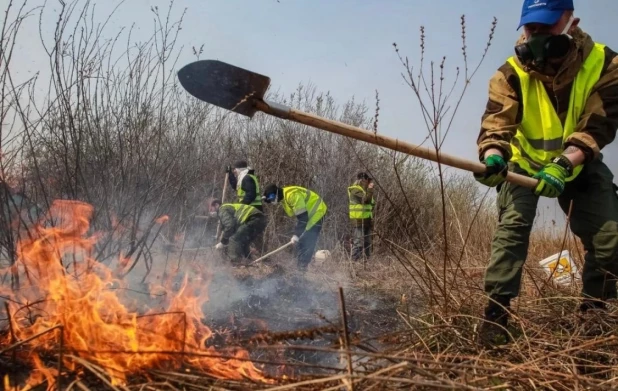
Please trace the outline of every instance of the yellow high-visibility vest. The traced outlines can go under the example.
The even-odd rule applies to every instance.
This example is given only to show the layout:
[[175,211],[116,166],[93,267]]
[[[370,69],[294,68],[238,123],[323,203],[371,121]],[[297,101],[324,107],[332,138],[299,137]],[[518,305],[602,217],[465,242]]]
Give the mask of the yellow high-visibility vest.
[[262,213],[257,209],[250,205],[243,204],[237,203],[225,203],[220,206],[220,208],[233,208],[235,212],[234,216],[239,224],[245,223],[249,217],[255,214]]
[[[245,174],[248,176],[252,178],[255,183],[256,189],[256,197],[250,204],[250,205],[257,206],[261,206],[262,202],[258,180],[256,176],[251,174]],[[241,187],[241,183],[237,183],[237,190],[238,202],[240,202],[244,199],[245,192]]]
[[[605,59],[604,44],[595,43],[594,47],[584,62],[573,82],[569,101],[569,105],[564,128],[541,81],[532,77],[516,64],[513,56],[507,60],[514,68],[519,78],[521,87],[523,110],[522,120],[514,137],[511,141],[512,156],[511,160],[517,164],[531,175],[536,174],[541,168],[563,152],[564,140],[573,133],[578,123],[592,89],[600,77]],[[565,180],[572,181],[581,171],[584,165],[579,165],[574,170],[573,174]]]
[[367,219],[373,217],[373,208],[375,204],[373,196],[369,204],[363,204],[359,203],[352,195],[352,190],[357,189],[363,193],[363,198],[366,194],[366,191],[359,185],[353,185],[348,187],[349,207],[349,215],[350,219]]
[[327,213],[327,206],[318,194],[308,189],[298,186],[287,186],[282,188],[283,192],[283,202],[282,202],[284,210],[289,217],[297,216],[305,212],[308,212],[308,222],[305,231],[310,229]]

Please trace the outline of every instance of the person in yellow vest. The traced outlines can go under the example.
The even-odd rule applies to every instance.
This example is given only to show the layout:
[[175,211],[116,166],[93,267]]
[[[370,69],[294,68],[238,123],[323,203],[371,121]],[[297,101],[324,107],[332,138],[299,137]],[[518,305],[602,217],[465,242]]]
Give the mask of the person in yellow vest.
[[367,173],[361,172],[357,174],[357,179],[352,185],[348,187],[349,215],[354,230],[352,248],[352,260],[358,261],[365,257],[366,259],[370,257],[372,244],[373,212],[375,201],[373,195],[374,183]]
[[263,198],[266,203],[276,204],[280,203],[288,216],[297,218],[297,223],[294,230],[294,234],[290,240],[295,246],[296,256],[298,267],[301,271],[305,271],[312,259],[327,210],[327,205],[318,194],[308,189],[298,186],[287,186],[279,187],[275,184],[269,184],[264,188]]
[[[603,310],[607,299],[616,298],[616,277],[618,273],[618,199],[612,173],[603,161],[601,150],[614,140],[618,126],[618,56],[608,46],[596,42],[578,26],[580,19],[574,16],[573,0],[524,0],[519,28],[523,26],[523,32],[516,44],[514,53],[498,70],[489,81],[489,97],[477,141],[479,157],[486,167],[486,173],[474,177],[482,184],[497,188],[498,225],[491,247],[491,258],[486,271],[484,289],[489,298],[479,333],[479,342],[486,345],[509,342],[507,328],[511,299],[518,296],[523,266],[527,256],[529,237],[536,213],[539,197],[557,198],[565,214],[573,201],[569,228],[581,240],[585,250],[582,299],[579,309],[584,312],[593,309]],[[507,170],[537,178],[539,182],[532,191],[505,181]]]
[[254,170],[248,166],[247,162],[243,160],[235,162],[233,166],[228,166],[226,170],[230,186],[236,191],[238,199],[237,202],[242,204],[251,205],[263,212],[262,201],[260,191],[259,182]]
[[[259,180],[255,174],[255,170],[249,166],[245,160],[238,160],[232,166],[228,166],[226,170],[228,174],[228,179],[230,186],[237,192],[237,202],[243,204],[252,206],[263,212],[262,198],[260,192]],[[261,232],[253,242],[254,250],[255,254],[260,254],[268,250],[264,241],[264,232]]]
[[250,245],[266,227],[266,217],[261,211],[252,206],[239,203],[227,203],[221,204],[221,200],[213,200],[211,204],[210,216],[217,216],[222,226],[220,242],[215,245],[215,249],[220,250],[227,250],[226,252],[233,264],[240,264],[244,261],[250,258]]

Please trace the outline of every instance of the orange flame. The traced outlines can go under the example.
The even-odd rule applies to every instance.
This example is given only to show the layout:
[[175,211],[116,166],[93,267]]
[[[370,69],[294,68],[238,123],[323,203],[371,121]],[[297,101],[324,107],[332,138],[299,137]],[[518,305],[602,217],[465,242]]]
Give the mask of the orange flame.
[[163,215],[161,216],[154,221],[158,224],[163,224],[169,220],[169,216],[165,215]]
[[[126,308],[114,287],[123,285],[108,268],[90,257],[96,236],[85,237],[93,210],[91,205],[75,201],[57,200],[51,205],[50,214],[58,223],[56,227],[37,226],[34,237],[22,240],[18,245],[18,259],[12,271],[22,276],[20,290],[13,290],[0,287],[0,293],[10,298],[11,324],[16,340],[24,340],[59,325],[63,326],[32,340],[21,354],[35,369],[27,383],[32,386],[46,379],[50,389],[55,383],[56,369],[47,367],[39,355],[41,350],[53,353],[58,352],[61,332],[63,339],[63,367],[75,371],[79,365],[69,356],[78,356],[105,369],[114,385],[127,383],[127,376],[149,369],[163,369],[192,368],[222,379],[251,379],[272,383],[250,360],[247,350],[238,349],[229,357],[224,357],[212,347],[206,347],[205,342],[212,334],[211,330],[200,321],[205,318],[201,305],[208,300],[207,292],[201,281],[191,284],[186,274],[179,290],[174,293],[170,286],[158,285],[156,295],[167,300],[166,312],[149,309],[142,317]],[[72,255],[73,269],[69,275],[62,263],[66,254]],[[10,336],[0,338],[0,346],[15,343]],[[25,303],[39,303],[24,310]]]

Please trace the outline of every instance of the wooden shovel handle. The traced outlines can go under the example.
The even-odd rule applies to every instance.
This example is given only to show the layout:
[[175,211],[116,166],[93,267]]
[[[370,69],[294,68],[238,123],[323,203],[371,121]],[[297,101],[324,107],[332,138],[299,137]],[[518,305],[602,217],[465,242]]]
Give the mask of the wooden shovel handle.
[[280,252],[281,251],[292,245],[292,242],[288,242],[282,246],[268,253],[253,261],[251,264],[254,264],[268,257]]
[[[222,190],[221,204],[225,203],[226,193],[227,192],[228,178],[229,173],[224,174],[223,192]],[[222,232],[222,228],[221,221],[219,220],[217,225],[216,240],[218,241]]]
[[[290,120],[344,136],[359,140],[417,157],[475,173],[485,173],[485,166],[481,163],[442,153],[437,154],[435,149],[416,145],[383,135],[374,133],[364,129],[339,122],[270,102],[258,100],[255,104],[257,109],[271,115]],[[533,188],[539,183],[536,179],[508,171],[506,180],[512,183],[529,188]]]

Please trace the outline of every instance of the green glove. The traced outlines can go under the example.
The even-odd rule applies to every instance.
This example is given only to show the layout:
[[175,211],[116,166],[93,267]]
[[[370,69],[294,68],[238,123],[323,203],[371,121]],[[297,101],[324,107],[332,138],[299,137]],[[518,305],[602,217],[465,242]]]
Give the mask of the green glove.
[[567,169],[555,163],[549,163],[543,167],[540,171],[536,173],[533,177],[540,180],[536,187],[534,189],[534,195],[541,196],[552,198],[558,197],[564,190],[565,186],[565,181],[569,174]]
[[490,187],[494,187],[505,181],[508,171],[508,167],[506,162],[501,156],[496,154],[492,154],[487,157],[482,163],[486,165],[486,172],[482,174],[474,173],[475,179],[482,184]]

